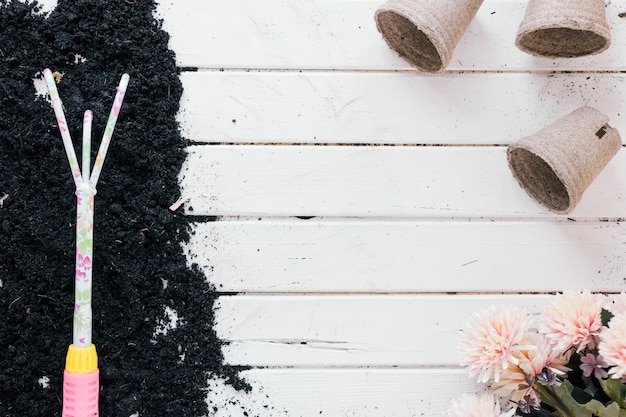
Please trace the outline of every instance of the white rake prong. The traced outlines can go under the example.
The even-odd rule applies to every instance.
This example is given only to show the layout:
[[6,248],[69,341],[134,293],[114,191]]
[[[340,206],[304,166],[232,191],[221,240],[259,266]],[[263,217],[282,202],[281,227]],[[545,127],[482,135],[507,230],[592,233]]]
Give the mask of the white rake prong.
[[77,190],[80,186],[82,181],[80,169],[69,131],[62,104],[58,91],[56,87],[56,82],[50,69],[46,68],[43,72],[49,91],[51,99],[51,103],[56,116],[57,121],[72,174]]
[[88,110],[84,112],[83,125],[83,131],[82,154],[82,163],[81,168],[83,183],[88,184],[90,175],[90,164],[91,142],[91,135],[93,116],[92,112]]
[[123,74],[123,75],[117,88],[117,92],[111,109],[107,123],[94,165],[93,170],[91,174],[90,181],[91,186],[95,188],[102,168],[111,139],[119,113],[130,78],[128,74]]

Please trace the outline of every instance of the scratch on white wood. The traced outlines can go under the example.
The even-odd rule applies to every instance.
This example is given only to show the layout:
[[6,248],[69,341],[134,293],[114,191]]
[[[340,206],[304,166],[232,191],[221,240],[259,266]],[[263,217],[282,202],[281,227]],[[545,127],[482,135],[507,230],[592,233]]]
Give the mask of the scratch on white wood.
[[507,304],[523,306],[530,313],[538,313],[547,299],[548,295],[493,295],[489,296],[403,295],[293,295],[239,295],[220,297],[217,302],[215,330],[219,337],[229,342],[223,349],[226,361],[234,365],[315,367],[321,364],[328,366],[445,366],[456,367],[460,361],[457,350],[458,335],[468,317],[474,312],[493,304]]
[[178,119],[186,137],[203,142],[328,143],[481,144],[506,144],[532,133],[581,106],[590,105],[608,115],[611,125],[626,133],[626,108],[626,75],[594,73],[554,74],[497,74],[493,73],[449,74],[436,76],[411,73],[317,72],[257,72],[234,71],[185,73],[181,77],[185,90]]

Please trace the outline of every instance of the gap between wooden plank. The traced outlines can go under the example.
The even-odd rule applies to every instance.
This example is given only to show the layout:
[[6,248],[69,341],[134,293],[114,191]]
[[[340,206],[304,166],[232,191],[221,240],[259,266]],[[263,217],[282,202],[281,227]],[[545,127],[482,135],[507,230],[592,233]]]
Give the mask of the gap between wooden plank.
[[381,73],[392,74],[397,74],[408,73],[417,76],[433,76],[431,77],[450,75],[475,74],[523,74],[550,75],[581,74],[623,74],[625,69],[561,69],[557,68],[551,69],[495,69],[489,70],[467,69],[445,69],[435,74],[425,73],[416,69],[411,68],[401,69],[349,69],[317,68],[263,67],[264,68],[246,67],[228,67],[226,68],[217,66],[191,67],[176,66],[181,73],[185,72],[198,73],[226,73],[230,72],[253,73],[349,73],[360,74],[358,73],[375,74]]
[[[366,217],[326,216],[256,216],[243,215],[197,216],[187,214],[183,214],[188,218],[191,223],[199,224],[217,222],[250,222],[254,223],[263,222],[317,222],[329,223],[357,221],[366,223],[371,222],[384,222],[388,223],[401,222],[459,222],[466,223],[470,222],[477,223],[518,222],[522,223],[529,222],[566,223],[576,222],[579,223],[591,222],[596,223],[621,223],[626,221],[626,217],[571,217],[559,215],[552,217],[517,217],[513,216],[509,217],[438,217],[417,216],[413,217],[408,216],[399,218],[395,217],[370,216]],[[181,205],[188,202],[185,200]]]
[[340,147],[350,146],[351,147],[505,147],[509,144],[495,143],[494,144],[482,143],[473,144],[467,143],[383,143],[385,142],[377,143],[373,142],[369,143],[345,142],[294,142],[290,143],[284,142],[248,142],[244,141],[232,142],[206,142],[189,140],[189,146],[279,146],[305,146]]

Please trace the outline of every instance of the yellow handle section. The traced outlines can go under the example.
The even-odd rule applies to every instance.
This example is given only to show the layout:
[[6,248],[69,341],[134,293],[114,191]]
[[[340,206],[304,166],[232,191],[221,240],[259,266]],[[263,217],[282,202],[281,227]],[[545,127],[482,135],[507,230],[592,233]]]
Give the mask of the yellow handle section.
[[76,348],[73,344],[69,346],[66,358],[65,370],[70,373],[75,374],[85,374],[95,372],[98,368],[98,360],[95,346],[93,344],[86,348]]

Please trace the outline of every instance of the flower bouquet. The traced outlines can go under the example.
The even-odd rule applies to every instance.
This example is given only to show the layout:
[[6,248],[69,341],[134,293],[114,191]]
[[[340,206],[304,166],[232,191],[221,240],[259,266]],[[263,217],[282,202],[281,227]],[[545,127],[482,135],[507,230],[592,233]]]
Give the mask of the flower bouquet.
[[467,367],[469,373],[489,388],[485,393],[476,396],[466,395],[453,401],[446,413],[446,417],[509,417],[514,415],[544,417],[626,417],[626,292],[612,297],[587,291],[567,291],[554,296],[539,315],[533,315],[513,306],[490,307],[471,316],[460,337],[459,350],[463,366]]

